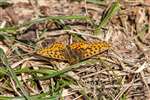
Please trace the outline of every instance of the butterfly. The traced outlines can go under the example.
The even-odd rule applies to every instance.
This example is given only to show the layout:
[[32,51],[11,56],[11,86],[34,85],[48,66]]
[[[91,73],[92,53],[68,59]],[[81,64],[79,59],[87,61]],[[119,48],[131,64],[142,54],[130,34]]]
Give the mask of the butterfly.
[[73,42],[72,44],[66,45],[62,43],[57,42],[45,48],[43,48],[37,51],[36,54],[40,55],[41,56],[49,58],[58,60],[65,61],[69,63],[74,63],[90,58],[103,52],[109,49],[111,46],[110,44],[104,41],[99,41],[91,42],[83,41],[81,42]]

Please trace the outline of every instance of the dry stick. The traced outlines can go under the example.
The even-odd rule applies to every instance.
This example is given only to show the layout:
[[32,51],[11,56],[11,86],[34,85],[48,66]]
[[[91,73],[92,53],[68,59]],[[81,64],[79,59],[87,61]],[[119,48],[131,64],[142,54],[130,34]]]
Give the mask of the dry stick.
[[114,100],[119,100],[119,99],[127,90],[128,89],[132,86],[134,81],[133,82],[134,78],[129,84],[125,86],[126,85],[123,86],[118,94],[115,98]]
[[93,38],[100,39],[99,37],[89,34],[80,32],[78,32],[70,30],[64,30],[67,32],[72,33],[76,33],[76,34],[85,36]]
[[[144,78],[144,72],[142,71],[140,73],[143,82],[144,83],[148,91],[148,93],[150,93],[150,89],[146,80],[145,80],[145,78]],[[149,95],[149,94],[148,94]]]

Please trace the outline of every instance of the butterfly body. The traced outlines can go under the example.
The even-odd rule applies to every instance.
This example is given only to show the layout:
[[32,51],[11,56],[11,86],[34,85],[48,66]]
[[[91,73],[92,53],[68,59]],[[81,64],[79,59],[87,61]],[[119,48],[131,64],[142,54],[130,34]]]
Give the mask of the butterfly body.
[[37,51],[37,54],[41,56],[46,57],[53,59],[56,59],[69,62],[69,63],[73,63],[78,62],[82,60],[84,60],[101,53],[102,52],[109,49],[111,47],[108,43],[104,41],[94,42],[88,42],[84,41],[86,42],[75,42],[69,45],[65,45],[62,43],[57,43],[57,42],[51,45],[50,46]]

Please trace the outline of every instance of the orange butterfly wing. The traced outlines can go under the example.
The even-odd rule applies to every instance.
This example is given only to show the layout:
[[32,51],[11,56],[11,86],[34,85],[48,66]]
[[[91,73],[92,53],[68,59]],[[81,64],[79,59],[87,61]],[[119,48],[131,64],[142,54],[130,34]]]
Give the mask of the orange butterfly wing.
[[65,45],[61,44],[63,43],[57,43],[57,42],[53,44],[48,47],[44,48],[42,48],[42,49],[37,51],[36,53],[41,56],[54,59],[62,60],[67,61],[68,59],[66,57],[65,49],[66,49]]
[[74,55],[78,56],[80,61],[81,60],[87,59],[91,57],[101,53],[106,50],[107,50],[111,47],[109,43],[108,45],[108,43],[103,41],[98,41],[100,42],[77,42],[70,45],[70,48]]

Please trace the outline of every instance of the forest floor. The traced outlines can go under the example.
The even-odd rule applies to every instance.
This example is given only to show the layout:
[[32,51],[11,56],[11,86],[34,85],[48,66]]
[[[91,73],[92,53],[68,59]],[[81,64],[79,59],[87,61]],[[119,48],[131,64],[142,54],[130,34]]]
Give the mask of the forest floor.
[[62,0],[1,0],[0,3],[0,78],[0,100],[10,100],[14,99],[25,100],[54,100],[58,99],[63,100],[142,100],[150,100],[150,29],[149,25],[150,21],[150,0],[115,0]]

